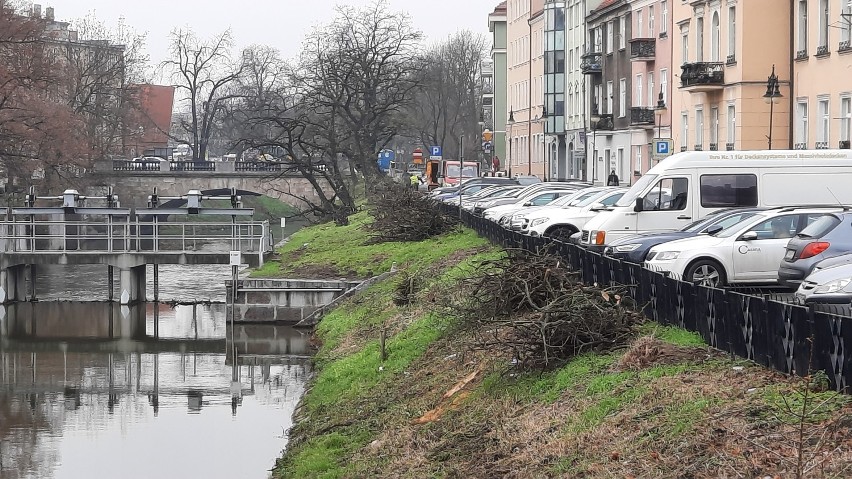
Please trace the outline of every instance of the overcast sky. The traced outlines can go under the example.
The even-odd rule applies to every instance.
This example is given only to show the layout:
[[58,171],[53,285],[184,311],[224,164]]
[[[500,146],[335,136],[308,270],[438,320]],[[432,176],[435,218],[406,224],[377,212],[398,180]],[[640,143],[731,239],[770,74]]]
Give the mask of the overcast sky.
[[[120,16],[139,33],[147,33],[147,47],[153,66],[167,57],[169,32],[174,28],[190,26],[201,38],[207,38],[230,27],[238,48],[254,44],[266,44],[279,49],[285,58],[293,58],[298,54],[302,39],[312,26],[330,21],[335,6],[340,4],[361,5],[371,4],[372,0],[253,0],[235,1],[213,0],[148,0],[144,1],[110,0],[35,0],[44,8],[54,6],[56,20],[69,21],[84,17],[91,12],[101,21],[109,26],[117,25]],[[388,0],[392,11],[407,11],[412,17],[415,24],[427,37],[429,41],[439,40],[458,30],[467,29],[488,35],[487,17],[500,0]]]

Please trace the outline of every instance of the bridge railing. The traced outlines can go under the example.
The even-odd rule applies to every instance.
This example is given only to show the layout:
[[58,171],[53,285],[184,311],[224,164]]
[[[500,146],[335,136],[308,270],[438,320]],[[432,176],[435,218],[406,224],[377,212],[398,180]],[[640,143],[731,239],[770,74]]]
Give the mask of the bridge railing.
[[216,171],[216,162],[208,161],[171,161],[169,167],[171,171]]
[[123,221],[114,219],[107,221],[58,221],[54,220],[32,221],[0,221],[0,253],[68,253],[75,252],[108,253],[176,252],[191,253],[225,253],[238,250],[244,253],[262,253],[271,251],[273,244],[268,221],[238,222],[161,222],[154,220],[127,219]]

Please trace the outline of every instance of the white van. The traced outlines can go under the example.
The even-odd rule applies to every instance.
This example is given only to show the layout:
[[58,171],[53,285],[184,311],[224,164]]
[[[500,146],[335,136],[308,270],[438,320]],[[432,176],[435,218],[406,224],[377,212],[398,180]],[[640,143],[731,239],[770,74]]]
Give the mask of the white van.
[[601,249],[609,243],[630,235],[649,232],[677,230],[715,210],[734,207],[764,207],[814,205],[852,205],[852,150],[767,150],[726,152],[707,151],[685,152],[673,155],[657,164],[636,182],[609,211],[601,212],[587,223],[582,231],[580,242],[594,249]]

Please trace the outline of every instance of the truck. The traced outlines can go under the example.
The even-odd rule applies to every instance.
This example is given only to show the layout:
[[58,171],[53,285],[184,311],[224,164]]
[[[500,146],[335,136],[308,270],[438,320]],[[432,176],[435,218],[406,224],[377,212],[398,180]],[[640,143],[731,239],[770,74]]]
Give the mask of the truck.
[[480,166],[479,162],[470,162],[466,161],[462,164],[459,160],[443,160],[441,165],[442,179],[444,186],[453,186],[458,184],[460,179],[460,166],[461,168],[461,181],[472,178],[476,178],[480,176]]

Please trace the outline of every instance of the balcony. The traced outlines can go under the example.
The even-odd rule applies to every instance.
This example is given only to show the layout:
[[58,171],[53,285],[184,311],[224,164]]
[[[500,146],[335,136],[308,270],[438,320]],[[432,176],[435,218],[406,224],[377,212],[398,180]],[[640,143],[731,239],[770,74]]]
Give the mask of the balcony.
[[614,120],[612,114],[596,114],[593,109],[592,117],[599,116],[599,120],[591,125],[591,129],[594,131],[610,131],[614,129]]
[[581,60],[580,69],[583,74],[598,74],[602,73],[602,53],[598,52],[590,52],[592,53],[587,53],[581,56]]
[[630,57],[631,61],[644,61],[646,62],[655,60],[656,42],[654,38],[638,38],[630,40]]
[[655,124],[655,111],[653,108],[645,107],[630,107],[630,122],[631,126],[647,126],[653,128]]
[[723,65],[721,62],[700,62],[698,63],[686,63],[681,66],[682,71],[681,76],[681,87],[687,91],[692,92],[709,92],[723,89],[725,85]]

